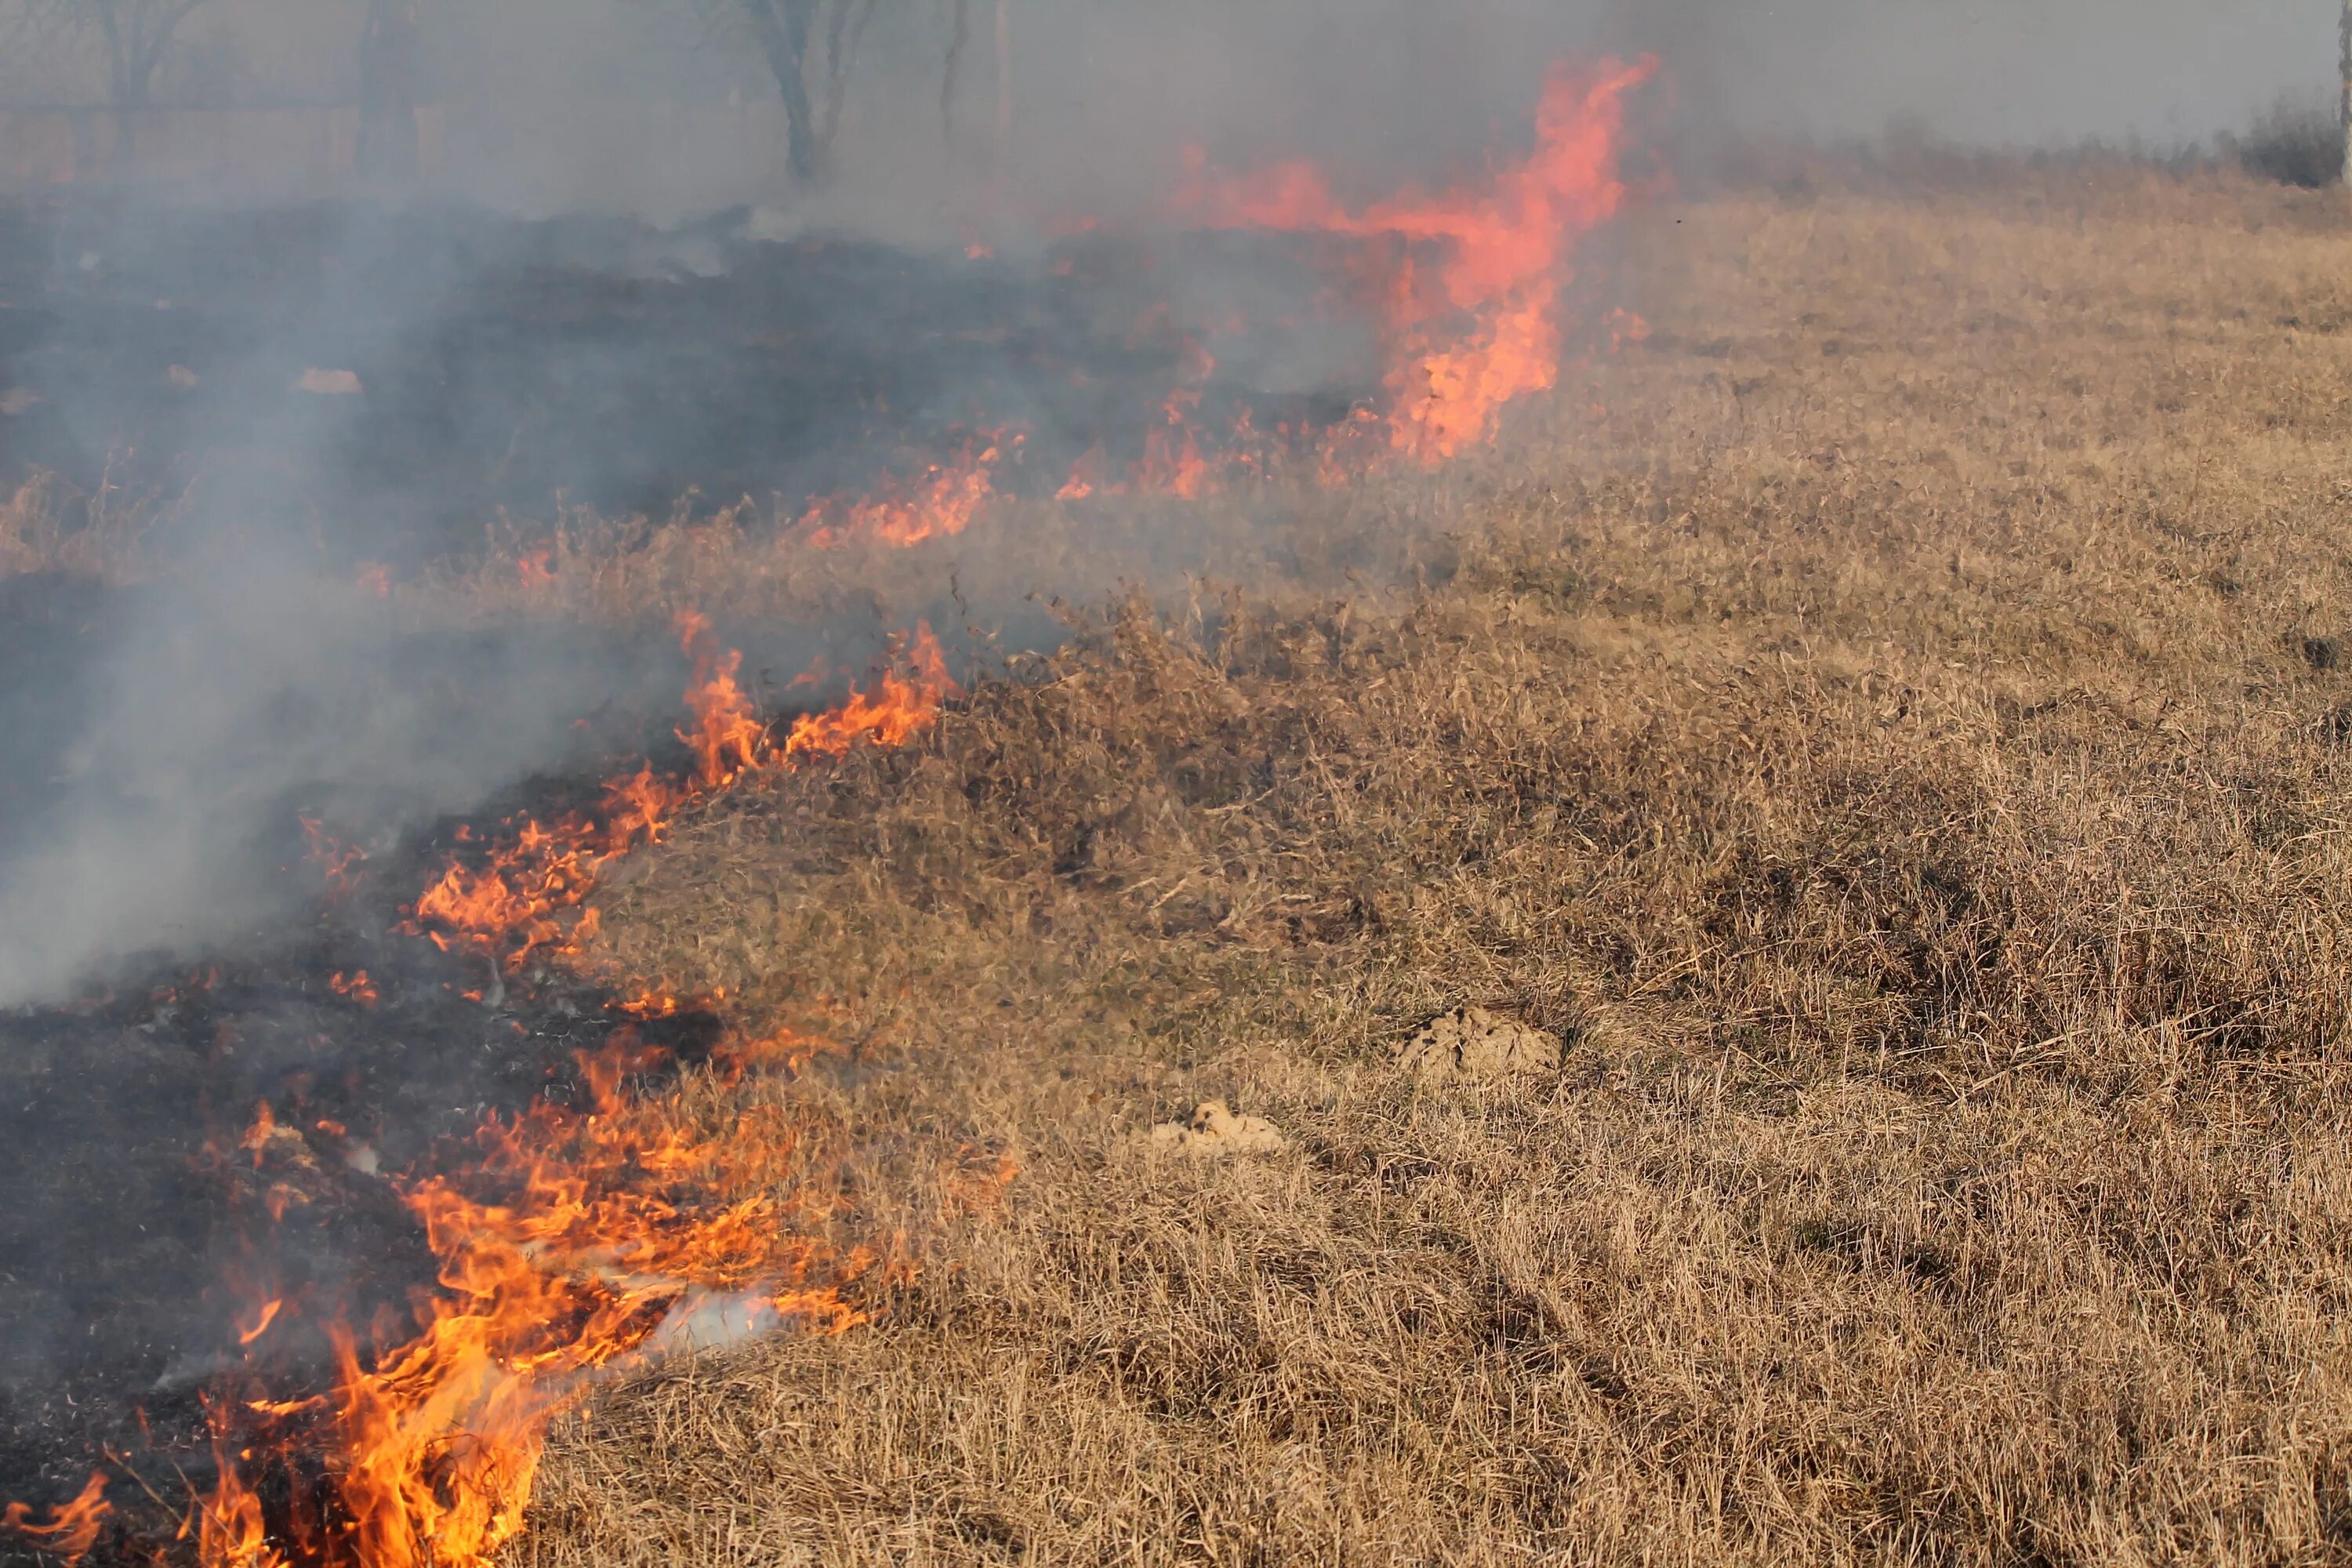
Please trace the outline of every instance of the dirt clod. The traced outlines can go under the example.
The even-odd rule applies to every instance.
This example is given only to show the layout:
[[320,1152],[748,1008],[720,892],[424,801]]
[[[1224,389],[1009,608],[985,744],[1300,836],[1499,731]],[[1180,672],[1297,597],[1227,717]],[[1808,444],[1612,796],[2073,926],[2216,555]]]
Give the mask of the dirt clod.
[[1272,1123],[1259,1117],[1235,1115],[1223,1100],[1211,1100],[1199,1105],[1189,1121],[1157,1124],[1151,1131],[1151,1142],[1199,1157],[1219,1157],[1276,1152],[1285,1145],[1283,1136]]
[[1519,1074],[1559,1070],[1562,1061],[1562,1043],[1558,1037],[1480,1006],[1457,1007],[1433,1019],[1402,1045],[1397,1065],[1426,1081],[1440,1082],[1459,1077],[1485,1080]]

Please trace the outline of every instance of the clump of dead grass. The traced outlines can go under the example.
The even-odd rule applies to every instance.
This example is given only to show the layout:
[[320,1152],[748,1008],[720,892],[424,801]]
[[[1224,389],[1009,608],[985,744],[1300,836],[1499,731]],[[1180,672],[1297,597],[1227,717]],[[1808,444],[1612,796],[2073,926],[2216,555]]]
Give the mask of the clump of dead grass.
[[74,492],[52,473],[37,470],[0,501],[0,577],[47,573],[118,584],[138,580],[152,568],[150,536],[167,510],[153,499],[127,498],[115,483],[111,468],[94,493]]

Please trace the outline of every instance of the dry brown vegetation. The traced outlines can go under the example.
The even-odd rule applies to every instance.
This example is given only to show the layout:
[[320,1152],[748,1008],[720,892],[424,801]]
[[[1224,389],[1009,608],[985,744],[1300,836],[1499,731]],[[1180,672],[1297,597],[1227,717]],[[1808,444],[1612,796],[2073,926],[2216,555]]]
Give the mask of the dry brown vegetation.
[[[1927,195],[1722,196],[1644,216],[1622,272],[1654,335],[1591,370],[1502,459],[1409,505],[1455,530],[1402,603],[1269,587],[1106,611],[1066,651],[983,684],[923,745],[735,796],[681,829],[602,900],[611,963],[827,1027],[856,1062],[773,1086],[902,1173],[918,1146],[1017,1162],[1012,1185],[863,1179],[855,1224],[913,1236],[931,1261],[852,1334],[739,1348],[610,1393],[550,1456],[521,1558],[548,1564],[1005,1562],[2296,1563],[2352,1560],[2352,1094],[2344,1045],[2352,975],[2352,228],[2330,197],[2123,174]],[[1565,1033],[1559,1074],[1427,1089],[1390,1059],[1416,1024],[1469,1002]],[[1284,1152],[1205,1163],[1152,1147],[1144,1130],[1215,1096],[1284,1130]]]
[[53,573],[118,584],[138,580],[150,569],[149,534],[169,515],[170,506],[155,495],[125,496],[110,465],[95,493],[76,493],[51,474],[37,470],[12,492],[0,496],[0,581],[21,574]]

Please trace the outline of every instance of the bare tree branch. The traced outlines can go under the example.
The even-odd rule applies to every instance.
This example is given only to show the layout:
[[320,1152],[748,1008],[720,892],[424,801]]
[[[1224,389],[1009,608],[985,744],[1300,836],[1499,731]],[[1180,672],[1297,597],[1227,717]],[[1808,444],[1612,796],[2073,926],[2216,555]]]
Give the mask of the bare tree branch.
[[963,53],[969,43],[969,0],[952,0],[952,30],[945,62],[940,100],[943,136],[951,142],[954,135],[953,107],[960,66]]
[[834,0],[827,50],[827,89],[821,134],[828,150],[835,143],[846,97],[846,89],[864,37],[877,9],[879,0]]

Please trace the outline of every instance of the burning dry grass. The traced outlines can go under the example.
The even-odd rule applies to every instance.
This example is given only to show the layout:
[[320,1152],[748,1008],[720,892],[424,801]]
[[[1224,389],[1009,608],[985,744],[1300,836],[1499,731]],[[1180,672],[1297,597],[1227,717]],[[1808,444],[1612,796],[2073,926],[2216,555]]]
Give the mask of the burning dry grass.
[[53,475],[37,470],[12,492],[0,497],[0,580],[26,574],[49,573],[113,583],[132,582],[146,574],[151,565],[150,535],[171,515],[172,506],[156,496],[127,497],[115,483],[111,466],[94,494],[77,493]]
[[[1131,605],[1061,654],[982,686],[916,748],[772,780],[689,820],[603,901],[604,960],[683,989],[724,985],[753,1013],[834,1008],[860,1062],[799,1089],[860,1133],[1002,1144],[1021,1175],[961,1207],[936,1264],[871,1329],[709,1358],[607,1397],[548,1455],[525,1554],[555,1564],[910,1561],[2326,1561],[2352,1552],[2352,1089],[2342,1063],[2352,976],[2346,630],[2352,235],[2320,199],[2151,180],[1916,200],[1729,198],[1651,215],[1628,259],[1654,335],[1564,395],[1557,429],[1486,471],[1457,570],[1402,611],[1257,592],[1166,623]],[[1468,1001],[1566,1033],[1559,1075],[1429,1090],[1389,1061],[1422,1018]],[[1143,1130],[1213,1095],[1281,1126],[1286,1152],[1215,1164],[1154,1150]],[[876,1226],[913,1199],[862,1188]]]

